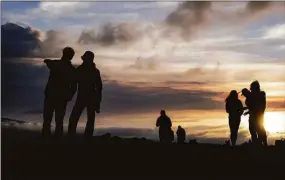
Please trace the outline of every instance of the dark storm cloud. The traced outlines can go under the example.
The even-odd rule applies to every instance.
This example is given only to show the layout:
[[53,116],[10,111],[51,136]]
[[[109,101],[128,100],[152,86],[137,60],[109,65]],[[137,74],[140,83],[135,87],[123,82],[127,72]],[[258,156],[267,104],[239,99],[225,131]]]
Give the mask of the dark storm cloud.
[[[217,102],[211,99],[217,94],[212,92],[196,91],[177,90],[167,87],[137,87],[134,85],[125,85],[119,82],[113,81],[109,81],[107,77],[103,75],[103,80],[104,84],[103,89],[103,94],[102,111],[104,115],[111,114],[132,112],[131,113],[155,111],[158,111],[163,108],[168,110],[191,109],[215,109],[223,107],[223,103]],[[48,78],[49,73],[47,68],[45,66],[35,65],[28,63],[20,63],[20,61],[13,61],[3,60],[2,65],[2,113],[9,112],[14,110],[22,113],[31,114],[31,113],[40,114],[41,112],[44,96],[44,88]],[[75,102],[70,102],[71,107]]]
[[248,2],[246,7],[245,12],[249,14],[255,14],[265,10],[271,6],[272,4],[273,6],[273,3],[269,1],[252,1]]
[[219,109],[223,108],[223,102],[218,102],[211,99],[219,93],[202,91],[180,90],[173,89],[169,87],[153,87],[149,88],[145,87],[139,87],[123,85],[115,81],[105,81],[103,97],[104,99],[103,103],[103,107],[113,112],[141,112],[158,111],[162,109],[174,110],[189,109],[202,109],[206,110],[211,109]]
[[108,46],[116,44],[125,43],[130,43],[136,41],[142,34],[142,33],[139,29],[137,24],[128,22],[127,22],[116,24],[108,23],[99,28],[97,32],[91,31],[83,31],[80,36],[78,40],[78,43],[87,44],[97,44],[105,46]]
[[1,66],[2,74],[1,72],[2,78],[1,85],[2,97],[1,101],[2,105],[2,115],[9,111],[16,113],[16,112],[20,111],[24,111],[28,109],[37,109],[43,106],[42,104],[44,88],[48,75],[48,69],[42,66],[34,66],[30,64],[26,63],[21,63],[19,62],[2,60]]
[[1,47],[2,57],[24,57],[32,55],[34,50],[40,46],[40,42],[39,38],[40,32],[36,30],[34,30],[30,27],[23,27],[13,23],[7,23],[3,25],[1,25]]
[[1,26],[1,38],[2,36],[1,43],[2,57],[61,57],[61,51],[64,46],[67,46],[67,42],[63,32],[61,32],[54,30],[50,30],[46,32],[46,38],[42,41],[39,39],[41,31],[34,30],[31,26],[23,27],[14,23],[7,23]]
[[209,12],[211,12],[212,2],[200,1],[185,1],[187,2],[182,2],[177,8],[176,10],[171,13],[166,17],[165,21],[168,25],[173,27],[180,28],[182,31],[183,35],[187,37],[192,35],[197,31],[199,27],[207,22],[208,18]]

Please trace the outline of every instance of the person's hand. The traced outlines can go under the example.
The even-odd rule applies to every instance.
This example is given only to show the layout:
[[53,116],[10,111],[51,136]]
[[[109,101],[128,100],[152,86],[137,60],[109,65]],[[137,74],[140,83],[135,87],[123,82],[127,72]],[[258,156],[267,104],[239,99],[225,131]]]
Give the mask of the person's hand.
[[46,59],[45,58],[44,63],[48,63],[46,62],[50,61],[50,59]]

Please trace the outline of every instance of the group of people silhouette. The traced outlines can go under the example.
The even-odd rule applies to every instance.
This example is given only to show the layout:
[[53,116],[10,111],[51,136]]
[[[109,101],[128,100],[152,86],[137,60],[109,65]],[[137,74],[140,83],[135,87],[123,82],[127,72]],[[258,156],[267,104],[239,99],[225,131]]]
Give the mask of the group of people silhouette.
[[264,115],[266,107],[266,94],[263,90],[262,92],[258,81],[255,81],[250,84],[250,90],[246,88],[242,89],[241,93],[245,98],[245,103],[246,107],[245,108],[240,100],[239,101],[238,94],[239,94],[236,90],[232,90],[228,96],[225,101],[226,103],[226,111],[229,115],[230,139],[233,146],[235,146],[238,134],[238,130],[240,125],[242,115],[249,115],[249,131],[251,135],[251,139],[252,143],[257,144],[261,144],[267,147],[267,137],[266,132],[264,126]]
[[[55,60],[45,59],[44,62],[50,70],[49,78],[45,90],[45,95],[44,104],[42,133],[43,137],[51,137],[51,124],[54,113],[55,115],[55,123],[56,125],[54,134],[56,138],[63,136],[63,121],[66,111],[67,103],[72,100],[77,90],[77,98],[69,119],[68,132],[68,137],[75,138],[77,125],[84,108],[87,108],[87,121],[84,133],[85,138],[89,139],[92,138],[94,130],[95,113],[100,113],[100,106],[102,98],[102,88],[103,86],[100,72],[97,68],[94,62],[94,53],[90,51],[86,51],[81,57],[83,63],[78,67],[76,68],[70,63],[76,52],[70,47],[65,47],[62,52],[62,56],[60,60]],[[253,143],[261,143],[266,146],[267,142],[266,132],[263,125],[265,108],[266,108],[266,96],[265,92],[260,90],[260,86],[258,81],[253,81],[250,86],[250,91],[246,88],[242,89],[241,93],[246,98],[245,103],[246,107],[244,107],[238,96],[239,93],[235,90],[232,90],[226,99],[226,111],[229,115],[229,125],[231,134],[230,137],[232,145],[235,146],[242,115],[249,115],[249,129]],[[161,143],[168,144],[174,142],[174,133],[172,129],[172,124],[171,120],[166,114],[165,110],[161,110],[160,115],[156,122],[156,127],[159,127],[159,138]],[[177,144],[184,144],[186,134],[184,129],[179,125],[176,133],[177,137]]]
[[[172,123],[170,118],[166,115],[166,111],[165,110],[161,110],[160,115],[157,119],[156,123],[156,127],[159,127],[159,139],[161,143],[166,144],[171,144],[174,140],[174,133],[172,129]],[[186,133],[184,129],[180,126],[179,125],[176,133],[177,137],[177,143],[179,144],[183,144],[185,140]]]
[[60,60],[54,60],[46,59],[44,62],[50,70],[50,75],[45,90],[45,95],[43,117],[44,120],[42,130],[43,137],[51,137],[51,121],[55,112],[55,123],[56,125],[54,134],[56,138],[63,136],[63,120],[65,115],[67,104],[73,97],[77,90],[77,98],[69,119],[68,134],[70,137],[74,137],[76,133],[76,130],[79,119],[85,107],[87,108],[88,119],[84,133],[86,138],[90,138],[93,136],[95,117],[95,112],[100,113],[100,106],[102,95],[102,81],[100,73],[94,62],[94,53],[90,51],[86,51],[81,58],[83,62],[78,68],[72,67],[71,61],[75,54],[75,51],[70,47],[65,47],[62,52],[62,56]]

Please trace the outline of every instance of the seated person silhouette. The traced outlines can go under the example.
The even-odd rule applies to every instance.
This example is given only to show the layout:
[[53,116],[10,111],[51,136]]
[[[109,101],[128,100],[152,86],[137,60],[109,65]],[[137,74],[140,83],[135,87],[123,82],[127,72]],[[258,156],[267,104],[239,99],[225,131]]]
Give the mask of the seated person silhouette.
[[176,133],[177,135],[177,140],[178,144],[184,144],[186,133],[184,129],[185,128],[183,128],[179,125]]

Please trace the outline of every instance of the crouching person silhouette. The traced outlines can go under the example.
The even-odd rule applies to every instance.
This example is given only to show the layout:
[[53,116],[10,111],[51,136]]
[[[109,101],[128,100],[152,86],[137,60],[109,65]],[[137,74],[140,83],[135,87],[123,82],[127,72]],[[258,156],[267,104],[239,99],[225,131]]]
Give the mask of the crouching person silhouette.
[[83,62],[77,69],[76,75],[77,79],[78,89],[77,98],[74,106],[69,120],[68,133],[69,137],[73,138],[76,134],[76,130],[79,119],[85,107],[87,108],[87,117],[88,117],[85,129],[84,135],[87,140],[93,137],[95,118],[95,112],[100,113],[100,106],[102,95],[102,82],[100,72],[96,67],[95,63],[93,62],[94,58],[94,54],[90,51],[86,51],[82,57]]
[[44,60],[44,62],[50,70],[49,78],[47,84],[45,88],[45,94],[43,116],[43,120],[42,134],[44,138],[50,137],[51,133],[51,123],[53,116],[54,111],[55,113],[55,125],[56,123],[55,132],[55,137],[60,138],[63,134],[63,121],[65,114],[66,110],[67,102],[71,100],[76,91],[76,76],[75,78],[76,71],[74,67],[72,66],[71,61],[75,53],[73,49],[69,47],[64,47],[62,56],[60,60],[52,60],[48,59]]
[[177,135],[177,143],[180,144],[184,144],[186,133],[184,129],[185,128],[183,128],[179,125],[176,133]]

